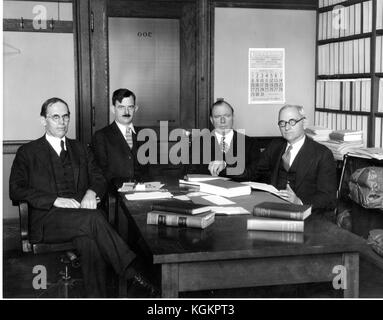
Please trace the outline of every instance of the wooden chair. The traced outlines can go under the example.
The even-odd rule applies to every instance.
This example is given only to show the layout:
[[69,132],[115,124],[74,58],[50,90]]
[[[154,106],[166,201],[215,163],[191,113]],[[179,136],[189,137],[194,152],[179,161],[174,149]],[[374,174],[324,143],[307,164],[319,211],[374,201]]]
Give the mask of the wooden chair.
[[35,243],[30,240],[29,227],[29,210],[27,202],[22,201],[17,204],[19,208],[20,227],[21,243],[23,253],[44,254],[42,253],[66,252],[61,257],[60,261],[64,264],[64,271],[60,271],[61,279],[51,287],[58,287],[61,297],[65,298],[69,298],[69,287],[73,286],[75,282],[80,281],[77,279],[71,279],[69,272],[69,264],[76,268],[80,266],[78,258],[74,252],[75,248],[72,242],[54,243],[45,243],[41,242]]

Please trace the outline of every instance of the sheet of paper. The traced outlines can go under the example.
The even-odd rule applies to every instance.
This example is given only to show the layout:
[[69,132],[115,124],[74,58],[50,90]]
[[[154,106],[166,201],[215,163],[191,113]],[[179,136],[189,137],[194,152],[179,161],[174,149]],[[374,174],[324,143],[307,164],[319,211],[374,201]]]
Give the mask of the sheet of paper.
[[191,197],[203,196],[207,196],[211,194],[209,194],[204,192],[200,192],[196,191],[198,192],[191,192],[187,194],[186,195],[186,196]]
[[210,195],[208,196],[203,196],[202,198],[208,201],[217,205],[228,205],[235,204],[235,202],[233,202],[223,197],[216,195]]
[[125,196],[127,200],[143,200],[154,199],[171,198],[173,195],[169,192],[153,191],[155,192],[139,192],[130,194],[126,194]]
[[261,183],[249,181],[250,182],[241,182],[244,184],[251,186],[252,189],[254,189],[266,191],[276,195],[278,195],[278,190],[272,185],[267,184],[263,183]]
[[217,206],[213,206],[209,209],[213,212],[217,214],[230,215],[237,215],[246,214],[250,214],[250,212],[242,207],[227,207]]
[[185,195],[178,195],[180,196],[175,196],[172,198],[184,201],[187,201],[191,199]]
[[135,184],[134,182],[124,182],[122,186],[118,189],[118,192],[128,192],[133,191]]

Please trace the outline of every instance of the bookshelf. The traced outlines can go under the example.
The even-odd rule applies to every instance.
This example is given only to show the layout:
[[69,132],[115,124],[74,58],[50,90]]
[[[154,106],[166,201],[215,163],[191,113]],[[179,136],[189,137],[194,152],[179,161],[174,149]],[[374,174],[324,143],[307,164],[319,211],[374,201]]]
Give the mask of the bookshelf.
[[383,10],[383,0],[351,0],[347,1],[333,0],[319,0],[317,14],[317,52],[316,75],[315,124],[337,130],[345,129],[362,130],[364,143],[367,147],[383,147]]

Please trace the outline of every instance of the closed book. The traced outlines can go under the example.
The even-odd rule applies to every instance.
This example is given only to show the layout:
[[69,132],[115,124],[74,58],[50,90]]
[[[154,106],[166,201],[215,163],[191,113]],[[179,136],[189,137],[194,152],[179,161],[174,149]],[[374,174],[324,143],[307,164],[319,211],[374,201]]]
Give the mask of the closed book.
[[291,232],[269,231],[263,231],[249,230],[247,234],[248,238],[252,240],[257,240],[261,241],[274,242],[297,243],[303,243],[304,241],[304,234],[300,232]]
[[187,174],[184,178],[184,180],[191,182],[195,181],[196,182],[200,182],[213,180],[217,179],[228,180],[231,178],[221,177],[217,177],[206,174]]
[[160,202],[154,203],[151,205],[152,210],[171,212],[185,214],[194,215],[209,211],[210,211],[210,207],[205,205],[197,204],[193,203],[193,202],[177,200],[175,199],[171,199],[173,200],[165,200]]
[[147,213],[147,224],[152,225],[160,225],[176,227],[186,227],[204,229],[213,223],[215,219],[215,213],[211,212],[203,213],[199,215],[194,216],[181,214],[162,211],[151,211]]
[[304,221],[290,220],[280,219],[268,218],[259,217],[255,218],[247,219],[247,230],[254,230],[275,231],[298,232],[304,232]]
[[253,215],[260,217],[277,218],[293,220],[303,220],[307,218],[311,213],[311,205],[300,205],[288,203],[264,202],[254,206],[253,211]]
[[200,191],[218,195],[225,197],[233,197],[245,195],[249,195],[251,192],[251,188],[249,185],[245,185],[237,182],[232,181],[218,180],[213,180],[207,181],[200,183]]

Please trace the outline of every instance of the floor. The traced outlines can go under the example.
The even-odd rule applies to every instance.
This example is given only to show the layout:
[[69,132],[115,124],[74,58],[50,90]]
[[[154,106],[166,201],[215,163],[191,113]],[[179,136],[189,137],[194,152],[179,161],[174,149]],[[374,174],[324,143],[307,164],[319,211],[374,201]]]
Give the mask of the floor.
[[[64,281],[59,273],[63,270],[63,265],[60,261],[61,254],[47,254],[41,255],[23,254],[19,248],[19,238],[18,221],[11,220],[3,224],[3,244],[4,249],[3,256],[3,298],[60,298],[65,297],[66,291],[69,298],[83,298],[83,290],[80,269],[69,266],[71,279]],[[342,291],[332,289],[331,283],[310,284],[237,289],[208,291],[187,293],[182,293],[180,298],[296,298],[342,298]],[[360,298],[383,298],[383,271],[366,261],[362,259],[360,263]],[[32,285],[33,280],[39,273],[33,273],[33,268],[38,265],[45,266],[47,273],[47,289],[34,289]],[[111,298],[117,297],[117,288],[115,279],[111,276],[108,285],[108,293]]]

